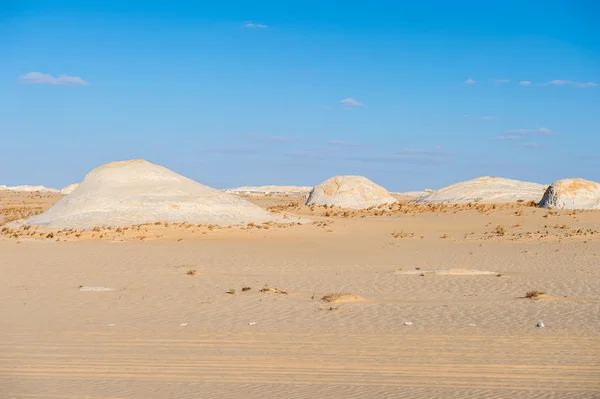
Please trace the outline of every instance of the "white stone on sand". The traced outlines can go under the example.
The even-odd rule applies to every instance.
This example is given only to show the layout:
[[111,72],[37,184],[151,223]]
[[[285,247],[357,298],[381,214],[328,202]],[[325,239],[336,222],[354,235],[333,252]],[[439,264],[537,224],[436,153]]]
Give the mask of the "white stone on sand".
[[390,204],[398,202],[386,189],[380,186],[363,176],[335,176],[314,187],[309,196],[306,205],[332,205],[345,208],[358,209],[363,209],[384,204]]
[[0,187],[0,191],[10,191],[33,192],[48,192],[57,193],[60,191],[59,190],[52,188],[48,188],[44,186],[30,186],[28,185],[12,186],[1,185]]
[[559,180],[555,182],[547,188],[539,205],[544,208],[575,209],[600,209],[600,183],[577,178]]
[[305,195],[309,193],[313,188],[309,186],[280,186],[272,185],[270,186],[244,186],[242,187],[225,189],[224,191],[230,193],[238,194],[255,195],[277,194],[284,195]]
[[546,185],[515,180],[497,177],[484,176],[471,180],[454,184],[436,191],[418,200],[420,202],[451,203],[466,203],[470,202],[493,203],[507,203],[521,201],[539,201],[547,187]]
[[79,185],[80,184],[74,183],[76,184],[71,184],[67,186],[60,190],[60,193],[63,195],[68,195],[72,193]]
[[228,225],[269,222],[292,222],[296,220],[276,217],[265,210],[235,195],[223,192],[198,183],[161,166],[142,160],[132,160],[106,164],[95,169],[88,174],[76,190],[62,199],[45,212],[22,221],[23,224],[60,228],[92,229],[96,226],[125,226],[162,221],[177,223]]

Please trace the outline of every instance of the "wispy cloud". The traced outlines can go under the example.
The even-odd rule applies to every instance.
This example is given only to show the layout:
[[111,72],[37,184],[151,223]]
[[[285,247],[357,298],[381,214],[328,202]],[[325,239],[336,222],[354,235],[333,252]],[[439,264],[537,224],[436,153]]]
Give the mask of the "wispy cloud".
[[329,140],[327,143],[328,146],[339,147],[360,147],[365,146],[362,144],[357,142],[353,142],[338,140]]
[[577,87],[583,88],[594,87],[598,86],[599,85],[593,82],[584,82],[586,83],[580,82],[576,82],[573,84]]
[[59,75],[57,78],[49,74],[45,74],[38,72],[30,72],[26,74],[19,77],[19,81],[23,83],[36,84],[63,85],[77,85],[84,86],[89,83],[79,77],[64,75]]
[[552,85],[559,86],[568,85],[572,83],[572,81],[568,80],[552,80],[548,82],[540,84],[541,85]]
[[522,138],[522,136],[518,135],[502,135],[500,136],[496,136],[489,139],[492,140],[511,141],[517,140],[521,140]]
[[342,100],[339,102],[347,106],[358,107],[365,106],[363,103],[358,101],[353,98],[351,98],[350,97]]
[[241,137],[247,140],[258,142],[272,142],[285,143],[298,141],[298,139],[292,137],[278,136],[270,136],[258,134],[242,134]]
[[529,129],[522,129],[508,130],[506,133],[513,135],[554,135],[558,134],[554,132],[550,129],[542,127],[543,128]]
[[494,79],[495,82],[499,84],[503,84],[508,83],[511,81],[508,79]]
[[543,145],[539,143],[534,142],[531,142],[527,143],[521,143],[520,146],[521,147],[529,149],[538,149],[543,147]]
[[364,155],[356,157],[352,157],[349,159],[365,162],[408,163],[425,163],[427,164],[443,162],[448,160],[449,154],[441,149],[439,146],[434,149],[413,149],[409,148],[382,154]]
[[249,28],[256,28],[263,29],[268,28],[268,26],[264,24],[256,23],[250,20],[244,23],[244,27]]
[[225,154],[253,154],[261,152],[258,148],[249,146],[221,146],[219,147],[209,147],[203,148],[203,151],[212,153]]
[[471,78],[469,78],[463,82],[465,83],[463,84],[466,84],[471,85],[476,83],[476,81]]
[[531,81],[524,80],[519,82],[519,84],[522,86],[529,86],[533,83]]

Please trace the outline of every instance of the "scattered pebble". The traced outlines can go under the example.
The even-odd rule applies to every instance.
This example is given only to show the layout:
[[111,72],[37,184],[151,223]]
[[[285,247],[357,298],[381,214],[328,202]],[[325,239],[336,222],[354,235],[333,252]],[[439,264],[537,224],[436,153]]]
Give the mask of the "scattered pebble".
[[89,292],[90,291],[110,291],[114,290],[112,288],[108,288],[104,286],[91,287],[81,286],[79,287],[79,291]]
[[472,323],[467,325],[471,326],[476,326],[476,324]]
[[544,328],[545,326],[545,324],[541,322],[537,323],[536,327],[540,328]]
[[255,325],[257,323],[255,322],[249,322],[248,325],[251,326]]
[[187,323],[184,323],[180,324],[180,326],[186,326],[189,324]]
[[405,324],[403,325],[409,326],[413,325],[413,323],[409,321],[407,321],[403,323]]

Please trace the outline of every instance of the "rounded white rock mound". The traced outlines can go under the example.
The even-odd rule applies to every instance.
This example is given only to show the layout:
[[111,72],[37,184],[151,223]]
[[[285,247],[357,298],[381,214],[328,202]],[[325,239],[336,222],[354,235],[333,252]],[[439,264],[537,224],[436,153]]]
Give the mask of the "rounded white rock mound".
[[305,205],[331,205],[345,208],[358,209],[363,209],[384,204],[390,204],[399,202],[385,189],[363,176],[335,176],[325,181],[312,189]]
[[574,209],[579,209],[583,210],[590,209],[600,209],[600,183],[577,178],[559,180],[548,187],[541,200],[539,206],[545,208]]
[[467,203],[471,202],[492,203],[505,203],[527,201],[539,201],[547,187],[546,185],[497,177],[484,176],[471,180],[454,184],[438,190],[430,194],[419,199],[418,202],[451,203]]
[[212,224],[224,226],[251,223],[260,223],[273,221],[292,222],[290,219],[283,220],[270,214],[265,210],[235,195],[226,193],[198,183],[161,166],[142,160],[132,160],[106,164],[91,171],[80,184],[78,188],[45,212],[22,221],[23,224],[58,228],[92,229],[97,226],[126,226],[163,221],[175,223]]
[[60,190],[60,193],[63,195],[68,195],[72,193],[79,185],[80,184],[74,183],[76,184],[71,184],[67,186]]

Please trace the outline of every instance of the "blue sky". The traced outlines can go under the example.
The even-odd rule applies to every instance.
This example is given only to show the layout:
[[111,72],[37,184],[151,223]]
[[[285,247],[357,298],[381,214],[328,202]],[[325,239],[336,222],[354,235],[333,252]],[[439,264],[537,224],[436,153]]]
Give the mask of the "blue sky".
[[485,174],[546,183],[565,177],[580,177],[600,181],[600,27],[596,20],[600,6],[593,1],[429,1],[425,6],[413,1],[306,1],[293,3],[278,1],[160,1],[45,1],[0,2],[0,131],[3,152],[0,158],[0,184],[41,184],[58,188],[82,179],[94,167],[115,160],[142,158],[165,166],[205,184],[220,188],[242,185],[285,184],[313,185],[335,174],[361,174],[394,191],[436,188]]

